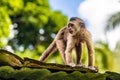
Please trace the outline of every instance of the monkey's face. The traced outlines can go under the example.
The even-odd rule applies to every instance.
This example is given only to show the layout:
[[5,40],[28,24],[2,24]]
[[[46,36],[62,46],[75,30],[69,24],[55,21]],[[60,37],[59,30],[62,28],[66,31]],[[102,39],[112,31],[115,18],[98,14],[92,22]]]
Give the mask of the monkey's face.
[[79,23],[75,21],[70,21],[68,24],[68,28],[67,26],[69,33],[70,33],[74,35],[75,34],[79,32],[81,28]]

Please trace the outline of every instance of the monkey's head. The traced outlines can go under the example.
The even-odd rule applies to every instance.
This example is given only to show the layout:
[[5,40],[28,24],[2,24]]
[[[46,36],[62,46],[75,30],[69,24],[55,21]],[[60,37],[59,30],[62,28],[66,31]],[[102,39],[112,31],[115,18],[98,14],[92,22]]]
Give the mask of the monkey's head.
[[72,17],[72,19],[71,17],[67,26],[69,33],[73,34],[73,35],[77,33],[82,29],[80,28],[85,28],[85,25],[83,20],[77,17]]

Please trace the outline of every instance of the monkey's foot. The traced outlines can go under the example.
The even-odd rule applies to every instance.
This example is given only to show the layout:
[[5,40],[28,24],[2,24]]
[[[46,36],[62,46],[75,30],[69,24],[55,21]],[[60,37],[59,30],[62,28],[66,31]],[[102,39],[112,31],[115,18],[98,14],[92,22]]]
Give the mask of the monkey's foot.
[[89,66],[87,67],[91,70],[97,71],[97,68],[94,66]]
[[75,67],[75,64],[73,63],[69,63],[66,65],[72,66],[70,67]]
[[85,68],[89,68],[83,64],[78,64],[76,66]]

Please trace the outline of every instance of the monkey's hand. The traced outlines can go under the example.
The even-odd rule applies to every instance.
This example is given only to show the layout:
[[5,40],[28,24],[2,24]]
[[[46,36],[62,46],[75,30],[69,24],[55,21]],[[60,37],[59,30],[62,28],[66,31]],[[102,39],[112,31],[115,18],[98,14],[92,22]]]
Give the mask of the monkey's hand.
[[75,67],[75,64],[73,63],[68,63],[70,64],[66,64],[72,67]]

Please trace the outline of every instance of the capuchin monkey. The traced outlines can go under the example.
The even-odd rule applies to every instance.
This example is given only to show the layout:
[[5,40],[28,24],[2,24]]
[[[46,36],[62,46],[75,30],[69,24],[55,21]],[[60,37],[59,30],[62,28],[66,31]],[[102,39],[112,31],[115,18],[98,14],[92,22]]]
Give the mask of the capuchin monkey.
[[78,66],[80,66],[85,67],[84,63],[83,65],[81,61],[82,51],[82,43],[86,43],[87,48],[88,52],[88,68],[95,70],[94,63],[94,49],[92,41],[90,32],[86,29],[85,24],[83,20],[77,17],[73,17],[71,18],[70,19],[67,25],[60,30],[59,31],[56,36],[54,40],[50,45],[45,51],[42,55],[40,59],[40,62],[44,62],[47,58],[51,52],[52,52],[57,48],[59,51],[65,64],[74,67],[72,66],[76,66],[75,65],[73,62],[72,56],[71,54],[73,49],[75,49],[76,53],[76,64]]

